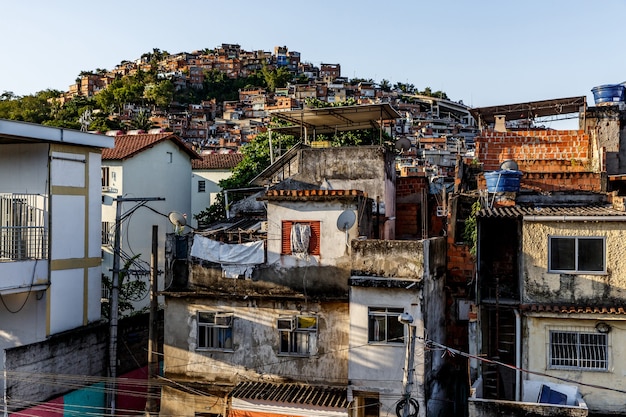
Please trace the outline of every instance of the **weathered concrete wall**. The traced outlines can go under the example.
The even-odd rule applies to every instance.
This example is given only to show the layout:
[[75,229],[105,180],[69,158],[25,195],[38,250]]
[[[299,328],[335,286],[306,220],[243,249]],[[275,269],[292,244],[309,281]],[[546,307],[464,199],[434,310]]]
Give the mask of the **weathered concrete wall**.
[[[526,316],[523,324],[524,328],[522,367],[529,370],[547,374],[564,380],[585,382],[585,385],[577,385],[580,392],[590,411],[609,413],[624,413],[624,394],[613,391],[590,387],[593,385],[621,390],[626,390],[626,383],[623,377],[626,373],[626,346],[623,342],[626,338],[626,329],[620,316],[597,315],[591,320],[589,314],[544,314],[540,315],[534,313]],[[549,351],[549,330],[578,331],[596,333],[595,326],[600,320],[612,326],[609,335],[609,370],[604,372],[553,369],[549,369],[548,365]],[[528,380],[542,381],[545,377],[528,374]]]
[[622,174],[626,172],[626,113],[620,111],[618,106],[601,106],[588,108],[585,113],[584,124],[584,130],[589,133],[590,137],[596,143],[599,148],[605,148],[606,154],[606,171],[608,175],[617,174]]
[[469,401],[469,417],[541,417],[545,416],[578,417],[586,417],[588,414],[588,410],[582,407],[560,406],[554,406],[550,405],[507,401],[489,400],[475,399],[471,398]]
[[395,179],[396,175],[394,154],[379,146],[359,146],[357,147],[315,148],[303,149],[301,163],[298,174],[292,177],[296,180],[313,184],[321,184],[325,181],[333,189],[354,189],[364,191],[374,202],[379,201],[382,207],[380,211],[386,219],[381,228],[386,239],[395,239],[395,210],[396,204]]
[[[107,322],[93,325],[55,335],[44,341],[12,348],[5,350],[6,379],[8,404],[14,410],[36,402],[41,402],[79,388],[60,379],[52,383],[41,383],[39,374],[63,374],[93,376],[103,376],[107,374],[108,358],[109,327]],[[148,313],[120,319],[118,334],[118,355],[119,361],[118,376],[147,364]],[[163,311],[159,312],[159,335],[162,335]],[[21,400],[21,406],[12,406],[11,398],[16,403]],[[84,387],[94,381],[85,380]]]
[[425,261],[424,256],[424,245],[423,241],[399,241],[377,240],[370,239],[361,241],[355,240],[351,242],[352,248],[352,275],[357,275],[387,277],[400,279],[404,278],[420,280],[424,277],[425,272],[424,265]]
[[106,326],[98,325],[56,335],[43,342],[7,349],[5,355],[7,378],[6,396],[17,401],[43,401],[71,390],[61,379],[55,384],[37,383],[38,374],[68,374],[96,376],[104,375],[106,364],[108,334]]
[[257,268],[254,272],[251,279],[246,280],[242,279],[223,278],[220,265],[192,264],[189,279],[189,289],[196,291],[203,294],[220,296],[247,296],[252,297],[257,296],[298,299],[303,299],[307,297],[318,300],[348,300],[348,287],[349,269],[330,266],[303,266],[299,268],[280,268],[280,266],[266,266]]
[[[267,379],[275,381],[305,380],[311,383],[347,384],[348,306],[347,302],[329,303],[271,301],[250,297],[246,300],[240,301],[225,298],[215,299],[185,297],[181,299],[170,297],[166,301],[166,310],[164,350],[164,369],[167,377],[179,380],[193,380],[199,382],[213,382],[232,385],[244,379],[258,380]],[[302,357],[279,354],[279,333],[276,326],[279,316],[296,315],[300,313],[317,313],[318,319],[316,355]],[[197,311],[225,311],[234,313],[233,328],[233,351],[197,350]]]
[[[626,251],[626,222],[612,221],[608,222],[524,222],[522,234],[523,250],[522,271],[524,279],[522,303],[565,303],[577,305],[595,305],[600,302],[605,305],[610,304],[622,305],[626,299],[626,259],[623,255]],[[606,274],[568,274],[548,273],[548,239],[549,235],[566,236],[587,236],[606,237]]]

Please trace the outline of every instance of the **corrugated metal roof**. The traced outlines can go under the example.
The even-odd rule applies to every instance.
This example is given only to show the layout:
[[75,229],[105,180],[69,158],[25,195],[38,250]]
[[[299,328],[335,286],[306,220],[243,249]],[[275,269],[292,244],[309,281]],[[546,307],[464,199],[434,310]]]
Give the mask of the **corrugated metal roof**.
[[231,221],[226,221],[212,224],[198,233],[204,235],[208,235],[218,233],[235,233],[242,232],[251,233],[257,231],[261,228],[261,224],[262,220],[257,218],[241,218],[239,219],[234,219]]
[[615,208],[604,206],[570,206],[572,207],[558,206],[527,207],[519,206],[507,206],[509,207],[486,208],[481,210],[477,213],[477,217],[486,218],[520,218],[524,216],[564,216],[588,216],[592,217],[597,216],[613,216],[617,217],[622,216],[626,217],[626,212],[614,209]]
[[348,407],[349,403],[347,399],[347,389],[339,387],[317,386],[290,383],[278,384],[263,382],[240,382],[230,393],[231,397],[240,399],[259,400],[309,405],[323,407],[339,408],[344,409]]

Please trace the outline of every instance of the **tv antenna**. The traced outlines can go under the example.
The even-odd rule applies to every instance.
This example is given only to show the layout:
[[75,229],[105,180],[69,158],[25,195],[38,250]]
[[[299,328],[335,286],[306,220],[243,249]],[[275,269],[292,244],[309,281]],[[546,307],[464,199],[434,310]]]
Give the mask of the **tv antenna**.
[[356,216],[353,210],[344,210],[339,216],[337,220],[337,228],[340,230],[345,232],[346,236],[346,246],[349,246],[349,236],[348,232],[354,225],[356,220]]

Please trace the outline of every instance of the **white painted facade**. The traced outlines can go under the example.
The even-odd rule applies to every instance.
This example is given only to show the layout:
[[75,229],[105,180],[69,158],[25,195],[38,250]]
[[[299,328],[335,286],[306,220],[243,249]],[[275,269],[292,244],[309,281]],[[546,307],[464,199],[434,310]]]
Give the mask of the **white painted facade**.
[[[344,211],[351,211],[357,219],[358,213],[356,201],[343,203],[343,207],[335,202],[296,202],[282,201],[278,203],[270,201],[268,205],[267,214],[268,230],[267,235],[267,261],[269,265],[280,263],[284,267],[294,267],[312,265],[326,266],[341,265],[348,265],[350,252],[349,241],[358,237],[358,221],[354,223],[347,231],[341,230],[337,227],[337,220]],[[311,255],[304,259],[289,255],[281,255],[282,245],[282,220],[297,221],[320,221],[320,255]]]
[[[374,393],[379,395],[381,417],[395,417],[395,404],[402,399],[405,362],[407,347],[407,343],[368,343],[368,321],[369,307],[389,307],[402,308],[413,317],[417,337],[420,342],[416,345],[414,360],[414,383],[411,390],[411,396],[420,402],[420,416],[424,416],[426,408],[423,397],[425,384],[424,327],[420,303],[417,293],[403,289],[354,287],[350,287],[350,335],[348,373],[352,391]],[[408,326],[405,326],[405,339],[408,340]]]
[[[0,275],[2,279],[0,287],[0,348],[3,352],[8,348],[39,342],[54,334],[83,326],[100,319],[101,273],[100,239],[101,233],[101,206],[100,180],[101,148],[112,147],[114,141],[109,137],[23,123],[0,120],[0,195],[3,212],[0,216]],[[0,367],[4,369],[3,360]]]
[[[109,167],[109,188],[104,190],[103,195],[114,199],[120,196],[130,198],[164,198],[164,201],[151,201],[146,204],[149,208],[141,207],[126,219],[121,226],[121,250],[130,256],[139,254],[143,265],[149,270],[152,246],[152,225],[158,225],[158,270],[163,271],[165,267],[164,254],[165,234],[174,232],[174,228],[167,217],[170,212],[174,211],[187,215],[187,220],[191,219],[191,162],[189,154],[171,140],[163,140],[124,160],[103,160],[103,167]],[[110,243],[114,241],[114,229],[117,203],[113,200],[112,204],[101,204],[102,220],[110,225]],[[103,246],[103,275],[112,276],[113,253],[112,246]],[[131,202],[122,202],[122,217],[134,208],[137,203]],[[147,295],[135,303],[135,310],[140,309],[150,305]],[[162,275],[159,279],[159,287],[163,288]],[[141,277],[148,283],[149,275]],[[124,260],[119,266],[124,268]]]
[[[219,185],[219,181],[232,177],[232,169],[193,169],[191,189],[191,214],[188,218],[194,228],[198,226],[195,216],[206,209],[217,201],[217,196],[221,190]],[[200,181],[204,181],[205,188],[202,192],[199,183]]]

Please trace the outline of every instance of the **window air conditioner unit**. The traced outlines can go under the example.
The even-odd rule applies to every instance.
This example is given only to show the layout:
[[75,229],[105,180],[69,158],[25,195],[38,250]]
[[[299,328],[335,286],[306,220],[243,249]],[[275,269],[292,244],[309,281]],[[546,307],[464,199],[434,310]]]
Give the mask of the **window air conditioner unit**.
[[230,326],[232,322],[233,315],[229,313],[216,313],[215,316],[215,325],[225,326],[230,327]]
[[296,318],[294,317],[289,317],[287,318],[279,318],[277,324],[278,329],[281,330],[286,330],[291,331],[295,330],[296,326]]

